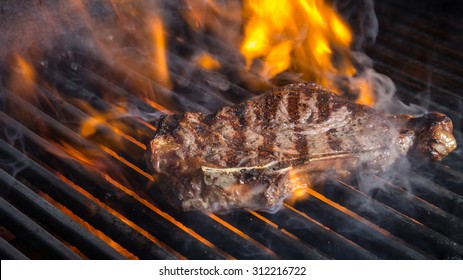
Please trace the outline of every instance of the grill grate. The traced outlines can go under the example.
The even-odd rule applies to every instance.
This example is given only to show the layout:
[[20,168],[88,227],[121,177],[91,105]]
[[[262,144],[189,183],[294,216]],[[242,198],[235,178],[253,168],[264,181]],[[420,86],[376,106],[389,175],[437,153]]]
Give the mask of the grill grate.
[[[141,97],[129,94],[138,90],[130,85],[141,84],[162,94],[166,90],[141,74],[117,63],[109,64],[83,50],[53,50],[49,64],[45,66],[37,62],[38,75],[47,83],[33,84],[34,100],[19,94],[3,80],[0,86],[0,184],[0,255],[2,259],[50,259],[118,259],[129,258],[152,259],[432,259],[463,258],[463,164],[462,157],[463,80],[460,66],[463,61],[462,39],[463,23],[449,16],[427,13],[424,5],[418,13],[402,0],[376,4],[380,30],[376,44],[368,49],[377,70],[390,76],[396,83],[399,95],[407,102],[422,103],[425,95],[429,108],[449,115],[454,120],[459,148],[441,163],[425,163],[414,167],[406,185],[400,178],[371,177],[367,179],[373,184],[385,184],[388,188],[369,193],[358,190],[359,182],[332,181],[311,190],[308,198],[293,205],[286,204],[276,213],[237,211],[226,214],[185,213],[176,211],[160,198],[144,160],[145,145],[155,130],[152,125],[136,118],[121,119],[122,128],[116,130],[111,123],[101,124],[97,132],[87,138],[82,137],[79,124],[91,118],[86,112],[88,104],[103,111],[117,110],[114,104],[107,103],[102,96],[108,94],[153,114],[160,114],[156,105]],[[232,85],[232,90],[242,97],[250,94],[238,85]],[[103,174],[93,167],[100,164],[108,165],[108,172]],[[228,99],[212,92],[218,103],[229,103]],[[203,85],[196,85],[193,90],[210,91]],[[87,163],[83,157],[92,159]]]

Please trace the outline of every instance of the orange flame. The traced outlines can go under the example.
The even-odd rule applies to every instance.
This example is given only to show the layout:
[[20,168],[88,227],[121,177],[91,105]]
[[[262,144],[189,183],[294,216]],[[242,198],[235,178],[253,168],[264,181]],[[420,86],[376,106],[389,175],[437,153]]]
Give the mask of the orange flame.
[[154,73],[154,77],[155,81],[169,90],[172,86],[169,75],[167,56],[167,46],[165,36],[164,25],[162,21],[159,17],[156,16],[151,19],[150,24],[151,35],[153,43],[153,53]]
[[209,70],[216,70],[220,68],[221,66],[220,62],[214,58],[214,57],[209,54],[205,53],[202,53],[196,57],[196,62],[198,66],[204,69]]
[[35,86],[36,79],[37,79],[35,70],[31,63],[21,56],[16,54],[12,74],[10,78],[8,87],[12,91],[26,99],[30,100],[34,98]]
[[364,105],[373,106],[375,103],[375,99],[373,95],[373,91],[371,83],[365,78],[360,78],[355,81],[353,86],[357,88],[358,89],[359,95],[356,101],[356,103],[362,104]]
[[263,0],[253,1],[247,0],[244,5],[244,16],[247,20],[244,32],[244,38],[241,44],[241,51],[246,60],[246,64],[249,69],[253,66],[253,62],[257,59],[264,61],[264,65],[260,71],[260,75],[269,79],[286,70],[291,69],[304,73],[304,79],[315,80],[323,85],[333,89],[332,76],[351,76],[355,74],[355,70],[348,58],[334,64],[332,55],[335,51],[344,52],[349,49],[352,38],[349,28],[332,7],[321,0]]
[[123,107],[113,105],[109,111],[103,112],[97,110],[93,108],[88,104],[80,102],[80,107],[90,116],[82,121],[80,127],[80,135],[86,138],[90,137],[96,133],[99,127],[105,127],[115,133],[120,139],[116,138],[111,139],[111,144],[117,146],[121,146],[119,140],[124,139],[136,145],[145,150],[146,150],[146,145],[142,143],[130,135],[138,134],[134,127],[131,127],[119,120],[119,118],[123,117],[127,113],[127,109]]
[[89,168],[93,170],[95,169],[97,170],[106,168],[106,160],[102,154],[95,150],[76,147],[64,141],[60,140],[58,142],[54,142],[50,140],[51,145],[47,147],[48,151],[61,157],[62,158],[72,159]]
[[[294,80],[314,81],[339,94],[346,88],[345,84],[339,84],[348,80],[348,88],[359,95],[357,102],[362,104],[373,105],[374,101],[372,87],[364,85],[371,83],[353,66],[353,53],[350,48],[353,38],[352,32],[347,24],[336,11],[332,5],[325,0],[244,0],[241,9],[235,6],[212,0],[200,1],[187,0],[188,8],[183,16],[193,29],[199,31],[206,30],[230,45],[238,48],[245,61],[244,69],[239,69],[243,80],[247,85],[249,89],[261,91],[270,85],[269,81],[281,74],[291,73],[296,75],[284,75],[280,78],[290,77]],[[218,68],[215,63],[201,62],[195,57],[197,66],[210,70],[214,70]],[[239,33],[237,26],[243,26],[244,35]],[[209,55],[204,58],[209,59]]]
[[289,182],[293,188],[293,191],[288,198],[284,201],[290,205],[294,205],[298,201],[304,200],[308,198],[309,194],[308,190],[310,189],[312,185],[309,177],[307,173],[297,169],[293,167],[289,172],[288,177],[289,175]]

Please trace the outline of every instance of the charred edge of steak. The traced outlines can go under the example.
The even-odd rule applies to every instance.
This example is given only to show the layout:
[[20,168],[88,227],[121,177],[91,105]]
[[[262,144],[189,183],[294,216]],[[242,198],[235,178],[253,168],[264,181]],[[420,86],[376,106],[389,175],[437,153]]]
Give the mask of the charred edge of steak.
[[155,137],[159,135],[168,134],[173,132],[179,126],[179,122],[182,118],[182,114],[176,114],[172,115],[163,115],[159,120],[156,125],[157,130],[154,136]]
[[422,155],[435,161],[440,161],[454,150],[456,149],[457,145],[455,137],[452,135],[453,127],[452,121],[446,115],[436,112],[432,112],[418,118],[411,118],[408,125],[414,129],[417,136],[416,151]]

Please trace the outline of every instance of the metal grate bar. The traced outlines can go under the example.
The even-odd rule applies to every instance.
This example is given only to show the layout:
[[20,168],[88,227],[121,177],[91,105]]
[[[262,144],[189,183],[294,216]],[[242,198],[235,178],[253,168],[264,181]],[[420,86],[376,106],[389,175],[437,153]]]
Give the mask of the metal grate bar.
[[[47,193],[56,200],[59,201],[95,227],[105,233],[118,243],[123,245],[141,257],[158,259],[168,259],[173,258],[173,255],[146,238],[109,213],[98,205],[82,195],[51,173],[38,163],[27,157],[0,139],[0,152],[4,158],[11,159],[10,163],[18,160],[26,165],[17,175],[26,178],[35,184],[29,187],[40,189]],[[2,164],[2,168],[6,169],[11,168],[10,164]]]
[[391,182],[382,180],[382,181],[387,189],[379,189],[374,194],[374,199],[375,199],[418,221],[422,224],[448,237],[450,239],[462,244],[463,238],[463,220],[435,206],[400,187],[393,184]]
[[325,259],[330,258],[315,248],[307,244],[302,243],[291,235],[286,234],[278,229],[269,225],[263,221],[255,218],[249,212],[241,211],[235,211],[228,214],[220,215],[221,218],[235,227],[247,234],[285,259]]
[[77,245],[80,251],[90,258],[95,259],[122,259],[121,255],[108,245],[80,226],[66,215],[35,193],[0,168],[0,183],[4,184],[8,188],[8,192],[1,196],[16,205],[20,205],[23,210],[31,217],[38,221],[52,231],[58,233],[64,239],[71,244]]
[[[463,188],[460,186],[463,186],[463,172],[459,171],[463,169],[456,170],[439,164],[433,164],[430,166],[422,166],[418,169],[421,175],[428,179],[433,181],[443,186],[448,190],[457,194],[460,196],[463,196]],[[462,161],[460,159],[460,165]]]
[[[390,231],[384,224],[365,219],[362,214],[356,214],[354,205],[342,205],[316,192],[313,193],[317,196],[312,195],[305,201],[297,202],[294,207],[300,211],[316,219],[329,227],[333,230],[349,239],[383,259],[419,259],[428,258],[425,253],[421,252],[412,246],[404,242],[399,238],[393,235]],[[325,203],[329,200],[330,204]],[[358,196],[353,199],[358,199]]]
[[5,260],[5,259],[18,260],[25,260],[30,259],[27,257],[17,249],[5,240],[4,239],[0,237],[0,259]]
[[336,259],[375,259],[379,258],[350,240],[335,232],[303,213],[298,211],[289,205],[284,205],[284,207],[277,212],[273,214],[263,212],[259,212],[259,214],[275,223],[276,227],[281,230],[285,230],[295,235],[301,240],[323,252],[323,253]]
[[415,172],[411,172],[408,176],[409,176],[411,183],[411,192],[418,197],[421,198],[445,211],[454,215],[460,218],[463,218],[463,196],[455,193],[451,191],[447,188],[432,181],[420,175]]
[[72,251],[52,235],[45,229],[36,223],[24,214],[22,213],[7,201],[0,197],[0,222],[7,228],[16,235],[16,237],[33,248],[40,251],[49,258],[81,259],[80,256]]
[[[342,201],[343,205],[376,224],[391,232],[406,242],[437,258],[444,258],[459,257],[463,256],[463,247],[455,242],[403,214],[379,202],[360,192],[354,187],[341,181],[340,183],[326,185],[326,192],[328,196],[336,195],[345,197]],[[358,203],[360,197],[362,204]]]

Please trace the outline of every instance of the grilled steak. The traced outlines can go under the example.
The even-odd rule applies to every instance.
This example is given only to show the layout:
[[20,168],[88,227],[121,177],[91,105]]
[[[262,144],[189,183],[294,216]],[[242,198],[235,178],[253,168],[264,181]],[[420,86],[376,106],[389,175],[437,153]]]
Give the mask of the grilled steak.
[[352,171],[365,170],[376,172],[384,170],[402,156],[413,150],[433,160],[440,160],[457,147],[452,133],[453,127],[450,119],[441,113],[430,113],[418,118],[407,115],[390,115],[378,112],[368,107],[352,103],[313,83],[298,83],[275,89],[257,99],[224,108],[214,114],[208,115],[188,112],[183,114],[166,116],[160,121],[157,133],[150,145],[149,157],[161,189],[170,202],[185,210],[221,211],[241,207],[256,209],[273,209],[296,187],[292,177],[302,175],[313,183],[325,175],[348,176]]

